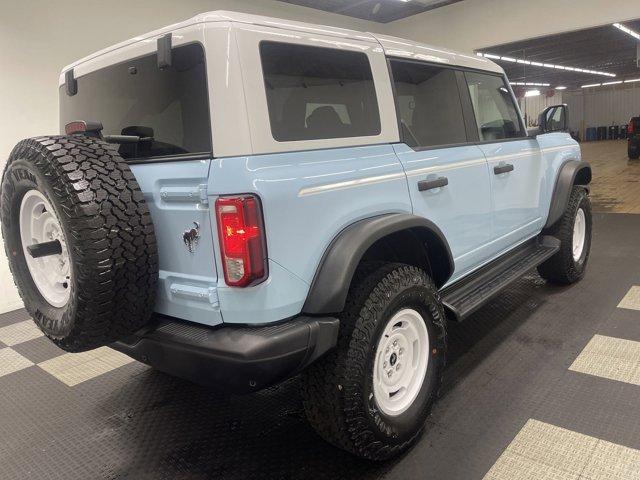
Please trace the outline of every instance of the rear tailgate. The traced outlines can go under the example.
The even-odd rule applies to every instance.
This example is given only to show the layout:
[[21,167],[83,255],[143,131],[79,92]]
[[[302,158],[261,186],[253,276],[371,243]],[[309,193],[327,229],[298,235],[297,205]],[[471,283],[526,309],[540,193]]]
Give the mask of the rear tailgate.
[[212,220],[205,188],[210,164],[210,160],[188,161],[136,164],[131,167],[149,204],[158,243],[159,253],[160,279],[156,310],[160,313],[209,325],[222,323],[217,294],[217,271],[215,263]]

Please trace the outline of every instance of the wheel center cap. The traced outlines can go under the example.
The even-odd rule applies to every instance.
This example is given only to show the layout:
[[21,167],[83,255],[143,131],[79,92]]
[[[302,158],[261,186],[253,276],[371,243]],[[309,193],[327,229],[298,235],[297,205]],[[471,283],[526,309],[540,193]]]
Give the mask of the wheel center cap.
[[390,360],[390,365],[393,366],[394,366],[397,360],[397,354],[395,352],[391,355]]

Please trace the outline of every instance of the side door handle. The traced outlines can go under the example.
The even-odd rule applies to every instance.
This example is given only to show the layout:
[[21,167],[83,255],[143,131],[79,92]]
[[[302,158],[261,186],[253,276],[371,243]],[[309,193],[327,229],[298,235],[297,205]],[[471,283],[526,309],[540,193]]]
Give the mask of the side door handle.
[[448,177],[440,177],[433,180],[424,180],[418,182],[418,189],[420,192],[434,189],[443,187],[448,185]]
[[514,170],[514,166],[511,164],[505,164],[503,165],[495,166],[494,169],[494,175],[498,175],[510,172]]

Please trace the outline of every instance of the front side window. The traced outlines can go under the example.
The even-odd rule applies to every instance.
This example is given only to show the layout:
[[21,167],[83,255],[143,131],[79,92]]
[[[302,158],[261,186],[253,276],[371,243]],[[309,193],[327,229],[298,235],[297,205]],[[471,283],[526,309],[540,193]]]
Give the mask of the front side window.
[[462,143],[467,141],[461,102],[455,73],[452,69],[392,59],[391,64],[395,87],[402,132],[404,141],[410,146],[422,148],[443,145]]
[[372,72],[368,58],[365,53],[274,42],[262,42],[260,49],[271,128],[274,139],[281,142],[371,136],[379,135],[381,131],[380,117]]
[[465,73],[481,141],[490,141],[521,137],[526,135],[520,123],[518,113],[512,97],[502,77],[494,75],[471,72]]
[[104,135],[126,135],[140,137],[140,142],[121,144],[118,152],[126,159],[147,158],[211,152],[211,134],[204,51],[201,44],[191,44],[172,48],[172,66],[162,69],[158,68],[156,53],[104,68],[79,77],[77,95],[67,96],[64,84],[60,90],[60,118],[62,127],[70,122],[78,120],[102,122]]

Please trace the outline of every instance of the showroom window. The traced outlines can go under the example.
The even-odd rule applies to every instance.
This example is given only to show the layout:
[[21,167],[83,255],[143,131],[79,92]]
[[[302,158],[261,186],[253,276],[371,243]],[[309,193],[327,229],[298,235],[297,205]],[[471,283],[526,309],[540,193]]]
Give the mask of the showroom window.
[[480,140],[489,141],[521,137],[526,135],[521,125],[513,98],[502,77],[494,75],[471,72],[466,72],[465,75],[479,130]]
[[366,53],[273,42],[262,42],[260,49],[272,134],[276,141],[290,141],[341,138],[379,135],[381,131],[379,111],[371,67]]
[[392,59],[391,64],[402,131],[403,139],[409,146],[421,148],[452,144],[463,143],[467,141],[462,108],[455,71],[447,68]]
[[140,142],[121,144],[119,152],[125,159],[180,155],[211,152],[211,141],[209,107],[203,45],[194,43],[189,45],[174,47],[172,51],[172,67],[158,68],[156,53],[110,66],[79,77],[77,94],[68,97],[64,84],[60,90],[60,118],[62,127],[72,121],[80,120],[102,122],[104,135],[128,135],[141,137]]

